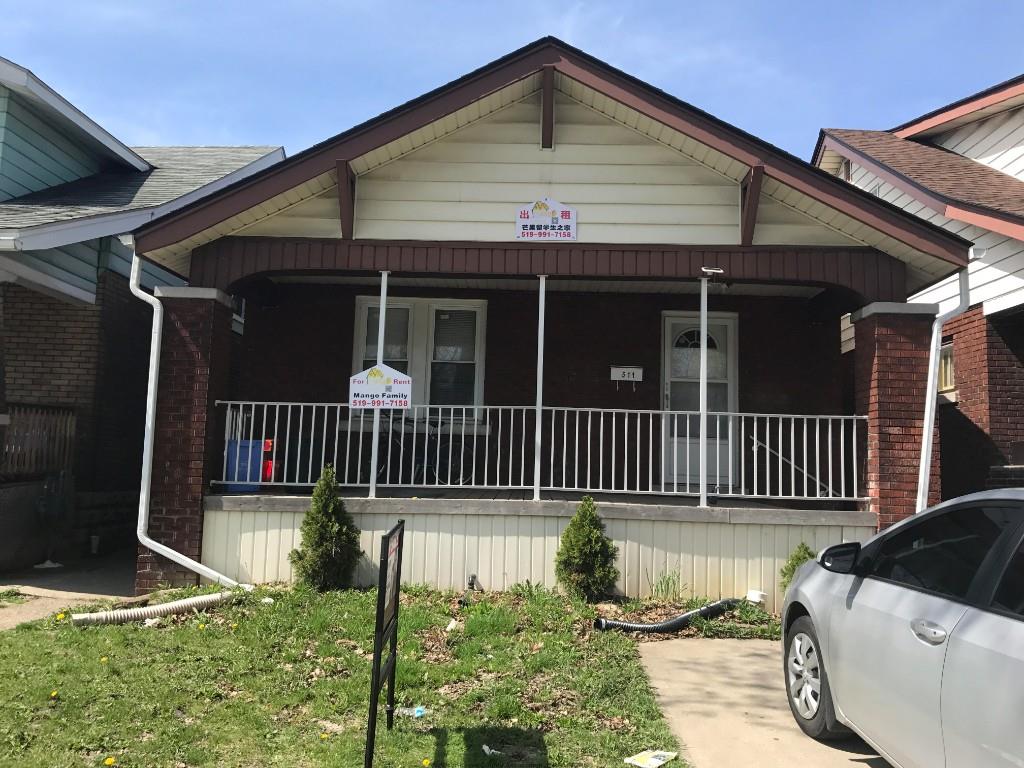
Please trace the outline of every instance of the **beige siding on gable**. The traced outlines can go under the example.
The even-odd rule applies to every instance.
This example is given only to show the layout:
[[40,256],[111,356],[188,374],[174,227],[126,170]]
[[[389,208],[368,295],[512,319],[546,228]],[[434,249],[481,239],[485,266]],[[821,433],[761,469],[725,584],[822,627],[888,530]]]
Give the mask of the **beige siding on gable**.
[[1024,106],[966,124],[935,138],[936,144],[964,156],[971,158],[1000,171],[1024,180]]
[[736,183],[568,98],[556,93],[555,149],[540,150],[540,95],[533,95],[449,136],[360,176],[357,186],[356,238],[391,239],[508,241],[513,238],[517,207],[545,195],[578,209],[578,239],[583,242],[676,243],[729,244],[738,240],[738,187]]

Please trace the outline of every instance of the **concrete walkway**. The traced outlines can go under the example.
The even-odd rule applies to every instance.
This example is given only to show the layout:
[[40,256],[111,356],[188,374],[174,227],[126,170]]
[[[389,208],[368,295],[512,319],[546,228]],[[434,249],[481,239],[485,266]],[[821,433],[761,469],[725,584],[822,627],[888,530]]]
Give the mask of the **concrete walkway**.
[[888,764],[858,738],[826,745],[806,737],[794,721],[788,707],[782,674],[780,644],[772,641],[680,639],[641,644],[640,652],[660,704],[674,733],[684,746],[684,756],[693,768],[778,768],[794,766],[812,766],[816,768],[851,767],[888,768]]
[[71,563],[57,569],[33,569],[7,574],[0,574],[0,591],[15,589],[23,596],[23,603],[0,603],[0,630],[10,629],[21,623],[44,618],[72,606],[99,603],[133,596],[135,568],[134,551]]

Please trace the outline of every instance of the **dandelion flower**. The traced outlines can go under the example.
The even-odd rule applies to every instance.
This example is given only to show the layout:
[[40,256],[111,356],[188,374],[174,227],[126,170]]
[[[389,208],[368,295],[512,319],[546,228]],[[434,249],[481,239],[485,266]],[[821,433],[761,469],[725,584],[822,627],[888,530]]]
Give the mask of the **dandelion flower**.
[[320,735],[320,739],[323,740],[325,740],[329,738],[329,734],[327,733],[321,733]]
[[112,756],[108,756],[103,762],[104,766],[112,766],[116,765],[116,758]]
[[422,765],[424,768],[428,768],[431,764],[431,762],[428,758],[424,758],[422,761]]
[[65,613],[61,612],[56,615],[56,620],[61,621],[65,619]]
[[108,663],[108,658],[107,656],[103,656],[100,658],[100,662],[104,664]]
[[58,691],[56,690],[52,690],[50,694],[50,699],[57,699],[58,697]]
[[205,623],[201,623],[198,625],[198,629],[201,630],[205,630],[206,626]]
[[232,623],[231,625],[231,629],[233,629],[233,630],[238,628],[238,624],[236,623]]

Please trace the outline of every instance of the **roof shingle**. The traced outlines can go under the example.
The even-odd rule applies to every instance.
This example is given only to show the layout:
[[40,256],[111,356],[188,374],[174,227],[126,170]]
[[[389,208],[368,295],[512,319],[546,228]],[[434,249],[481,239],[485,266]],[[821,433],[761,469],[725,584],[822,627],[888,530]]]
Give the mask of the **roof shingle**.
[[868,156],[898,174],[948,200],[986,209],[999,213],[1024,218],[1024,182],[981,163],[942,148],[899,137],[886,131],[839,129],[824,129],[824,133],[856,151]]
[[58,222],[154,207],[168,202],[215,181],[260,159],[279,148],[267,146],[169,146],[165,147],[133,147],[135,151],[155,168],[149,172],[117,171],[105,172],[0,203],[0,228],[25,228]]

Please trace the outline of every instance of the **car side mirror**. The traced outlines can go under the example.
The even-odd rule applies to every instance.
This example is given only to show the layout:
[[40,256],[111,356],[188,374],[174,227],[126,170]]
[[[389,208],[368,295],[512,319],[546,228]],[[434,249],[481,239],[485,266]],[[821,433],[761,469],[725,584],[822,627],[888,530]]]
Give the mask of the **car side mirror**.
[[826,548],[819,554],[818,561],[821,566],[831,572],[843,574],[854,573],[861,550],[860,542],[850,542],[833,545]]

